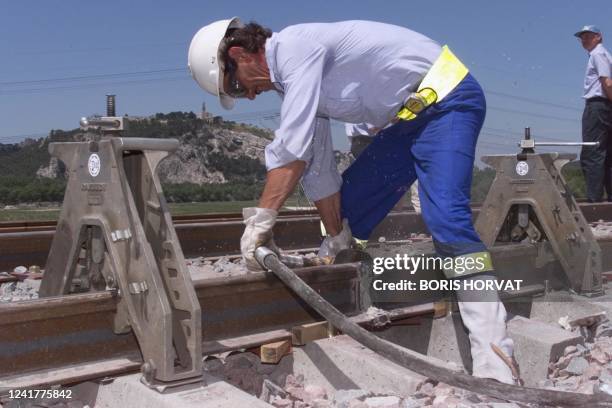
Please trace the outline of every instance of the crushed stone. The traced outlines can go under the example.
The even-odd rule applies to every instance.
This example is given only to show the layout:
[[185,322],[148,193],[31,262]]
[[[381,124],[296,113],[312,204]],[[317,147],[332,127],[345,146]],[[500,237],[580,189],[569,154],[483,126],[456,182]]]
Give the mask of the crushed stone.
[[36,299],[38,298],[38,292],[41,284],[41,280],[29,279],[24,280],[4,283],[0,285],[0,303],[12,302]]

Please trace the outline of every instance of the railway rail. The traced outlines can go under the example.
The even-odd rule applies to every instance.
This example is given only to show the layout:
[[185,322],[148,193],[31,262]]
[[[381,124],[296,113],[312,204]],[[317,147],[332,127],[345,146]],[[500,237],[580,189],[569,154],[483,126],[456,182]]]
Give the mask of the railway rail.
[[[0,270],[10,270],[18,265],[45,266],[39,299],[0,304],[0,401],[3,390],[79,383],[142,369],[140,381],[153,390],[202,381],[202,356],[227,351],[249,349],[292,337],[292,329],[305,323],[324,320],[381,354],[444,382],[502,397],[506,391],[517,391],[516,400],[526,401],[530,395],[547,406],[563,401],[580,406],[582,395],[507,386],[481,381],[441,366],[434,368],[426,357],[381,341],[353,323],[373,329],[414,322],[428,315],[448,315],[452,292],[395,293],[384,299],[384,312],[369,314],[371,305],[383,306],[372,290],[372,268],[367,262],[299,268],[293,272],[286,267],[259,260],[275,273],[265,272],[218,278],[199,276],[189,269],[185,257],[213,257],[239,255],[239,238],[244,228],[240,214],[171,217],[157,173],[157,164],[180,146],[176,139],[123,138],[124,118],[115,116],[114,96],[107,97],[107,116],[86,118],[80,122],[88,141],[50,143],[50,154],[62,161],[70,173],[57,228],[51,223],[0,223]],[[576,155],[553,153],[535,154],[528,128],[519,154],[487,156],[482,159],[496,169],[496,176],[480,211],[474,208],[475,227],[491,254],[498,278],[522,281],[522,287],[501,293],[502,297],[526,299],[553,289],[565,289],[589,296],[602,295],[604,271],[612,270],[612,233],[595,237],[588,223],[612,219],[612,204],[577,204],[560,171]],[[417,234],[427,234],[421,217],[411,212],[391,213],[373,232],[367,249],[371,256],[384,257],[403,254],[433,254],[433,244]],[[282,213],[275,226],[276,243],[283,249],[300,250],[319,247],[321,239],[319,218],[311,211]],[[591,406],[612,406],[612,396],[594,394],[583,399]],[[418,279],[441,279],[441,269],[420,269]],[[411,271],[385,270],[385,278],[398,279]]]
[[[29,387],[56,384],[68,384],[138,370],[142,362],[134,334],[114,334],[113,317],[116,312],[116,303],[112,292],[94,292],[0,305],[0,388]],[[255,273],[231,278],[205,279],[192,278],[202,312],[203,355],[238,349],[243,349],[291,337],[290,327],[320,320],[320,316],[270,273]],[[525,279],[523,291],[503,293],[506,298],[530,296],[544,292],[555,278],[551,271],[561,269],[554,257],[545,257],[550,251],[546,242],[532,244],[523,243],[495,246],[491,251],[499,278]],[[367,294],[364,290],[364,271],[360,263],[331,266],[304,268],[297,271],[300,277],[341,311],[365,326],[377,324],[373,319],[360,313],[367,304]],[[186,256],[214,256],[239,253],[237,238],[243,227],[238,214],[177,218],[176,230]],[[0,233],[0,260],[3,268],[25,263],[44,262],[53,233],[50,225],[31,224],[20,228],[47,228],[47,230]],[[282,247],[292,249],[317,247],[320,237],[318,217],[313,212],[282,213],[277,226],[278,243]],[[380,237],[385,237],[387,244],[399,239],[400,245],[410,233],[426,232],[421,218],[413,212],[397,212],[390,215],[377,229],[371,240],[375,248]],[[433,314],[440,299],[412,299],[411,304],[389,303],[388,323],[411,320]],[[589,222],[612,219],[612,204],[581,204],[580,208]],[[612,237],[597,240],[602,249],[603,271],[612,270]]]
[[[179,216],[172,217],[176,231],[185,256],[190,257],[205,256],[209,257],[229,255],[239,253],[238,239],[244,227],[241,214],[237,213]],[[45,264],[54,234],[56,222],[0,222],[0,271],[11,269],[24,263],[39,265]],[[297,211],[295,212],[281,212],[275,230],[275,239],[280,248],[288,249],[315,248],[320,244],[320,228],[318,215],[313,211]],[[426,227],[421,217],[411,210],[391,213],[374,231],[369,241],[376,242],[383,237],[388,240],[401,240],[414,234],[427,233]],[[612,203],[581,203],[580,208],[587,221],[592,223],[601,220],[612,221]],[[473,211],[473,219],[478,217],[480,209],[476,207]]]

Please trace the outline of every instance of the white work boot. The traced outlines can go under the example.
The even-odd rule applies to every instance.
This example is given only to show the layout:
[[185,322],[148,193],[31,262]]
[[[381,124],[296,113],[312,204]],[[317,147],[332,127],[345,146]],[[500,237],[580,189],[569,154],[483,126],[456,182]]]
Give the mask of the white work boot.
[[[506,309],[499,299],[496,291],[484,291],[480,292],[460,290],[456,291],[462,319],[469,332],[473,367],[472,375],[476,377],[495,379],[503,383],[512,384],[516,382],[509,364],[513,354],[513,341],[506,334]],[[485,280],[496,279],[491,275],[478,275],[472,278],[468,277],[465,279],[477,280],[481,279]],[[507,358],[503,358],[496,353],[492,345],[496,346]],[[517,372],[519,367],[515,367]]]

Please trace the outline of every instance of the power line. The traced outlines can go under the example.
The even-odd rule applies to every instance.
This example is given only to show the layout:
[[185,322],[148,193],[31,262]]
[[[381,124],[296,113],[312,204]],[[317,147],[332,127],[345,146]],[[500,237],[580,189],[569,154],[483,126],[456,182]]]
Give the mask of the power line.
[[503,108],[492,106],[488,106],[487,109],[490,110],[499,111],[507,113],[517,114],[541,118],[558,120],[568,122],[576,123],[575,119],[566,118],[552,115],[533,113],[535,112],[529,112],[510,109]]
[[[188,73],[187,68],[173,68],[101,74],[31,80],[13,81],[8,81],[0,82],[0,86],[6,86],[10,87],[39,84],[49,84],[66,82],[99,80],[102,79],[141,76],[157,75],[161,74]],[[561,109],[575,111],[579,111],[579,108],[524,96],[489,90],[487,93],[501,97]],[[237,121],[261,120],[262,116],[269,116],[262,119],[267,120],[274,120],[281,114],[276,110],[269,110],[240,114],[227,117]],[[84,88],[89,88],[92,84],[86,84],[80,85],[76,84],[71,86],[5,90],[0,90],[0,94],[15,94],[57,90],[74,89],[79,87]],[[541,114],[490,106],[489,109],[510,113],[520,114],[549,119],[574,122],[575,120],[552,115]],[[106,84],[114,84],[145,83],[153,81],[160,81],[161,79],[150,78],[150,80],[143,80],[139,81],[107,83]],[[179,78],[169,78],[170,80],[175,80]]]
[[147,75],[165,73],[173,73],[182,72],[187,74],[188,72],[187,68],[169,68],[159,70],[141,71],[114,73],[81,76],[57,78],[42,79],[34,80],[16,81],[0,82],[0,85],[9,85],[7,86],[22,85],[37,84],[53,82],[78,81],[83,80],[91,80],[126,76],[143,75]]
[[[39,79],[15,81],[8,81],[0,82],[0,85],[7,86],[37,84],[58,82],[73,81],[93,80],[126,76],[146,75],[183,72],[187,74],[188,70],[184,67],[169,68],[156,70],[149,70],[102,74],[86,75],[67,77]],[[555,103],[548,101],[526,97],[521,95],[516,95],[487,89],[486,93],[498,96],[541,105],[549,106],[557,108],[578,111],[579,107]],[[273,114],[279,114],[276,110]]]
[[488,94],[504,97],[506,98],[518,100],[531,103],[549,106],[561,109],[564,109],[574,111],[581,111],[577,106],[573,106],[554,103],[537,99],[529,98],[527,97],[514,95],[501,92],[487,90],[485,93]]
[[478,141],[476,145],[483,143],[499,146],[508,147],[512,145],[513,141],[511,140],[505,140],[502,142],[497,142],[481,137],[484,136],[491,136],[495,137],[500,135],[493,134],[488,132],[481,132],[481,136]]
[[[522,139],[524,137],[524,133],[514,131],[510,131],[505,129],[493,128],[487,126],[483,126],[483,133],[487,133],[495,136],[507,138],[509,136],[518,136]],[[532,135],[535,139],[549,141],[559,141],[560,138],[553,138],[545,136],[542,136],[536,133],[532,132]],[[506,135],[497,133],[494,132],[508,133]]]
[[541,75],[534,75],[530,78],[525,78],[526,73],[524,72],[503,69],[495,67],[487,66],[477,62],[471,62],[470,65],[487,70],[503,74],[506,79],[508,79],[507,74],[511,74],[519,76],[521,80],[527,79],[528,80],[536,80],[539,82],[546,82],[549,84],[553,85],[557,88],[567,89],[567,83],[563,83],[555,81],[551,81],[550,77]]
[[[227,116],[226,118],[231,120],[238,121],[242,120],[247,121],[252,120],[273,119],[280,116],[279,110],[269,110],[267,111],[259,111]],[[576,120],[570,118],[525,111],[509,109],[489,105],[488,108],[490,110],[523,115],[527,116],[558,120],[560,121],[576,123]]]
[[118,45],[110,47],[83,48],[71,49],[41,50],[37,50],[13,52],[12,55],[29,55],[52,54],[81,53],[93,53],[110,51],[114,51],[120,49],[131,49],[135,48],[139,49],[147,47],[152,47],[156,48],[165,47],[174,47],[181,46],[185,49],[188,45],[188,42],[176,42],[172,43],[159,43],[127,44]]
[[[501,97],[524,101],[531,103],[579,112],[580,109],[572,106],[553,103],[548,101],[500,92],[494,91],[487,91],[487,92]],[[532,112],[509,109],[489,105],[487,109],[536,117],[571,122],[575,123],[577,121],[570,118]],[[280,116],[279,110],[268,110],[266,111],[259,111],[240,114],[236,115],[228,116],[232,120],[258,120],[262,119],[262,116],[271,116],[264,119],[271,119]]]
[[137,80],[104,82],[91,84],[73,85],[53,87],[32,88],[4,91],[0,90],[0,95],[9,95],[27,93],[38,93],[48,91],[58,91],[82,89],[94,88],[103,86],[120,85],[141,84],[188,80],[191,78],[184,76],[179,77],[151,78]]

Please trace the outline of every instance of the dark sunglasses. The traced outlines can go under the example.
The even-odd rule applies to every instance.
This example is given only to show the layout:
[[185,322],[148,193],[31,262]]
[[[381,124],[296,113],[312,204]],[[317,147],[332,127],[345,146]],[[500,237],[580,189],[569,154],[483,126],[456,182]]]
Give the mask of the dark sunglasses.
[[242,85],[236,77],[237,65],[233,59],[228,57],[226,64],[225,75],[227,78],[228,87],[224,90],[226,94],[234,98],[238,98],[245,97],[247,92],[246,88]]

